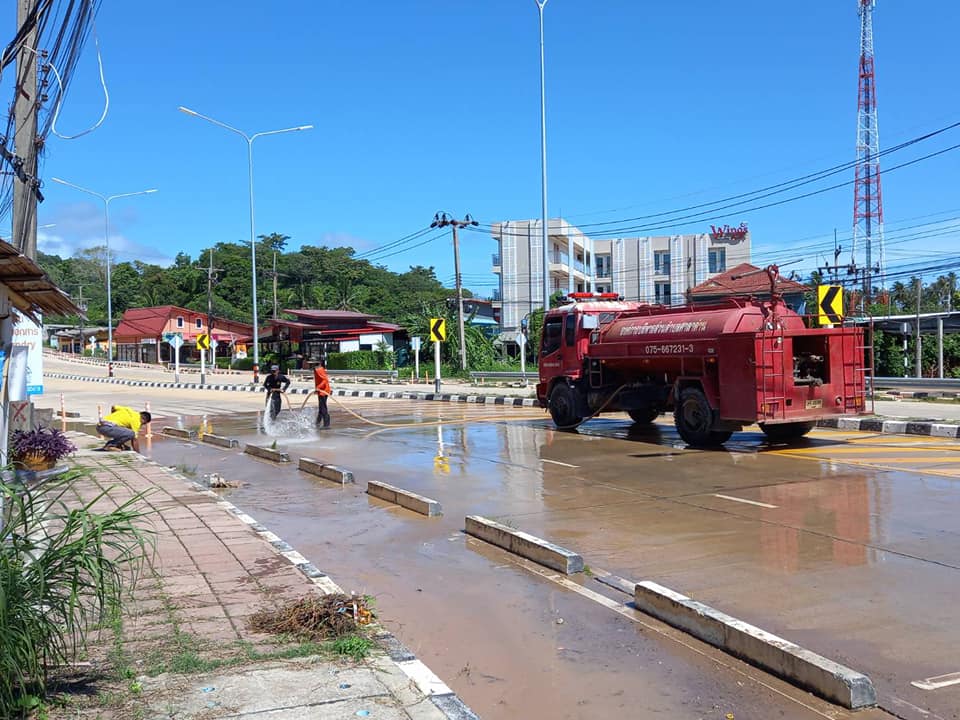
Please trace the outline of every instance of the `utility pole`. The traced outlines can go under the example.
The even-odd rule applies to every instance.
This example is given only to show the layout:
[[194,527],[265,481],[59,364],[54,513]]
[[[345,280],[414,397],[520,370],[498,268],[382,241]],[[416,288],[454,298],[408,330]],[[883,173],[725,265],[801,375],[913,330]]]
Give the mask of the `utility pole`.
[[451,226],[453,233],[453,242],[455,266],[455,283],[458,308],[458,322],[461,366],[462,370],[467,370],[467,358],[465,342],[464,314],[459,252],[458,229],[469,226],[477,226],[477,223],[468,213],[463,220],[455,220],[445,212],[437,212],[430,228]]
[[[37,57],[35,49],[37,38],[37,30],[35,25],[24,38],[17,62],[16,87],[14,106],[14,145],[17,158],[14,163],[12,223],[13,243],[22,254],[31,259],[36,259],[37,201],[42,198],[37,177],[37,115],[40,102],[40,95],[37,84]],[[17,28],[24,27],[31,15],[38,0],[17,0]]]
[[272,283],[273,297],[273,319],[278,320],[278,301],[277,297],[278,285],[277,260],[277,253],[273,252],[273,259]]

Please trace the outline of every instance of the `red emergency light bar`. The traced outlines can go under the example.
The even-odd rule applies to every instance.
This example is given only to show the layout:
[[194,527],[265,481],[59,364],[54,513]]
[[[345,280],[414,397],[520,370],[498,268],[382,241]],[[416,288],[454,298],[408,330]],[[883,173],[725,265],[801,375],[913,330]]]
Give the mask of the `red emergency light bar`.
[[566,295],[568,299],[575,301],[603,300],[608,301],[618,301],[623,299],[618,293],[608,292],[601,293],[583,292],[577,292]]

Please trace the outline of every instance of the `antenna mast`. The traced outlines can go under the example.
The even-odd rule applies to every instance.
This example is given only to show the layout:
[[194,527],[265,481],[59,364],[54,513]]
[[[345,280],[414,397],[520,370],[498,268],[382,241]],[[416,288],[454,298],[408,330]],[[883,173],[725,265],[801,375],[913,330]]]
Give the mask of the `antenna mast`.
[[[879,142],[872,18],[876,0],[857,0],[860,19],[860,46],[857,139],[857,160],[855,172],[854,221],[851,262],[855,265],[858,244],[862,243],[865,247],[864,289],[865,301],[871,300],[874,273],[880,275],[880,285],[884,286],[885,261],[881,183],[879,156]],[[879,252],[879,262],[874,266],[873,252],[875,244]]]

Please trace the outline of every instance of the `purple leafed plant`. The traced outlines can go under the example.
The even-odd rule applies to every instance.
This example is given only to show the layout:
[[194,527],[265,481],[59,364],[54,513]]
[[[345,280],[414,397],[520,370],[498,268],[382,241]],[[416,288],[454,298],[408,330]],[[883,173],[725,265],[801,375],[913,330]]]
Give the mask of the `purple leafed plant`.
[[76,446],[61,431],[51,428],[44,428],[38,425],[35,429],[14,431],[11,440],[11,456],[15,459],[34,454],[54,461],[77,450]]

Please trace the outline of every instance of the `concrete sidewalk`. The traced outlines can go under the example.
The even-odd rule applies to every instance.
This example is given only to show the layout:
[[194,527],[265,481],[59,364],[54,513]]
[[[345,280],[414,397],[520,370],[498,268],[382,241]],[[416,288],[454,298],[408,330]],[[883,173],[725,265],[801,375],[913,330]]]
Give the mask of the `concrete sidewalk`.
[[132,452],[102,453],[90,449],[100,443],[90,436],[71,432],[71,438],[80,448],[72,463],[91,472],[72,486],[79,498],[89,500],[108,489],[110,503],[121,503],[143,492],[157,548],[111,640],[90,655],[92,673],[108,685],[93,695],[70,697],[66,708],[53,708],[49,718],[268,718],[278,720],[368,717],[372,720],[432,720],[477,718],[456,695],[394,637],[381,628],[372,628],[374,646],[370,656],[360,662],[336,655],[331,649],[253,632],[248,626],[249,617],[258,610],[273,608],[311,593],[343,592],[328,576],[272,533],[213,492]]

